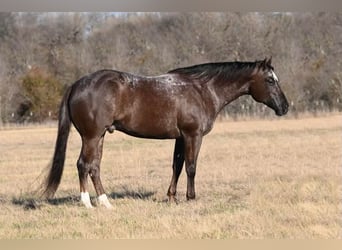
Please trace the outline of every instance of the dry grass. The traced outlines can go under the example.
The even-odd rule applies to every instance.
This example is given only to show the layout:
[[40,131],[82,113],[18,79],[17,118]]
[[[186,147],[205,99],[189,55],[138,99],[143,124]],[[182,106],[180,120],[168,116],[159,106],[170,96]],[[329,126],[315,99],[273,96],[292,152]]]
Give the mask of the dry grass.
[[178,192],[181,201],[179,205],[170,205],[166,202],[166,192],[171,176],[171,164],[173,141],[146,140],[129,137],[117,132],[106,137],[102,167],[102,178],[114,208],[111,212],[101,207],[91,210],[80,207],[78,199],[78,179],[75,165],[80,149],[80,140],[78,134],[73,130],[69,140],[65,170],[61,185],[54,200],[49,203],[37,200],[32,193],[42,179],[40,175],[52,156],[57,129],[47,127],[6,129],[0,131],[0,238],[164,238],[306,238],[341,238],[341,184],[342,116],[338,114],[325,117],[290,120],[285,119],[269,121],[242,121],[238,122],[224,121],[217,122],[212,133],[205,137],[199,159],[196,180],[197,201],[185,202],[186,173],[181,174]]

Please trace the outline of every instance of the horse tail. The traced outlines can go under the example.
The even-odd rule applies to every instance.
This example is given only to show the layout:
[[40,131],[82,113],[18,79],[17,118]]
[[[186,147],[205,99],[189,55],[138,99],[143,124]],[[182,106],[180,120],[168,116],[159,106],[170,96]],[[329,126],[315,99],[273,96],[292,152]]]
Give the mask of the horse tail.
[[53,197],[60,183],[63,172],[67,145],[71,124],[71,119],[70,117],[68,103],[72,87],[69,87],[63,97],[60,107],[59,113],[58,132],[56,141],[54,154],[52,163],[45,181],[44,186],[43,196],[49,198]]

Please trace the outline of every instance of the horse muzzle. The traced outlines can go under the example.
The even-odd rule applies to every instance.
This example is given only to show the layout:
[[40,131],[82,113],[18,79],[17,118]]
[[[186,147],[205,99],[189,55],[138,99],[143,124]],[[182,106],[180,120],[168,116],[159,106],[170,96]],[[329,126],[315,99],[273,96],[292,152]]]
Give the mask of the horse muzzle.
[[264,103],[266,104],[266,105],[274,110],[276,115],[278,116],[282,116],[286,114],[288,111],[289,105],[287,100],[285,99],[287,98],[283,98],[282,101],[277,101],[273,99],[271,99]]
[[281,116],[285,115],[288,111],[288,109],[289,105],[287,104],[283,104],[285,105],[282,105],[281,109],[276,109],[275,112],[277,116]]

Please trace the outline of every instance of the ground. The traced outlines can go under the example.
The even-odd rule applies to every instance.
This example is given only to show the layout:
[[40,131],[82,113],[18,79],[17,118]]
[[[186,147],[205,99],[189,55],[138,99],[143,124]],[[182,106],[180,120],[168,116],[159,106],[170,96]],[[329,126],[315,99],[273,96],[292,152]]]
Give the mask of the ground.
[[[167,140],[150,140],[133,138],[116,131],[105,138],[103,159],[101,168],[103,183],[114,209],[110,210],[100,207],[90,210],[80,206],[76,163],[80,148],[80,139],[78,133],[73,129],[69,139],[65,168],[61,184],[56,194],[56,198],[48,202],[40,200],[34,192],[39,187],[52,156],[56,137],[56,125],[23,127],[5,127],[0,129],[0,238],[5,239],[40,238],[75,239],[84,238],[97,239],[112,238],[197,239],[201,238],[220,239],[230,238],[247,239],[285,239],[341,238],[341,204],[342,184],[341,180],[342,126],[342,115],[338,113],[317,117],[294,119],[276,117],[271,120],[251,120],[239,121],[223,120],[217,121],[212,132],[204,138],[199,158],[196,179],[197,200],[186,202],[186,176],[184,171],[181,176],[178,187],[179,205],[168,205],[166,193],[172,174],[171,166],[173,141]],[[95,191],[90,187],[92,202],[96,205]]]

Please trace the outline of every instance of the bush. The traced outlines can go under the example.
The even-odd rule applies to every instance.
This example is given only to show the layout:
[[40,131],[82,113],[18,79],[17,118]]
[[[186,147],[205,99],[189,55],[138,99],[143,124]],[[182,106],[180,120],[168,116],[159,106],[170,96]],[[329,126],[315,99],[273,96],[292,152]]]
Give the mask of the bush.
[[34,121],[38,121],[40,122],[49,119],[57,119],[58,109],[59,105],[63,91],[63,87],[61,83],[53,76],[44,70],[37,67],[30,70],[22,79],[22,86],[24,94],[25,100],[25,107],[27,107],[23,113],[22,109],[20,116],[29,118],[29,120]]

